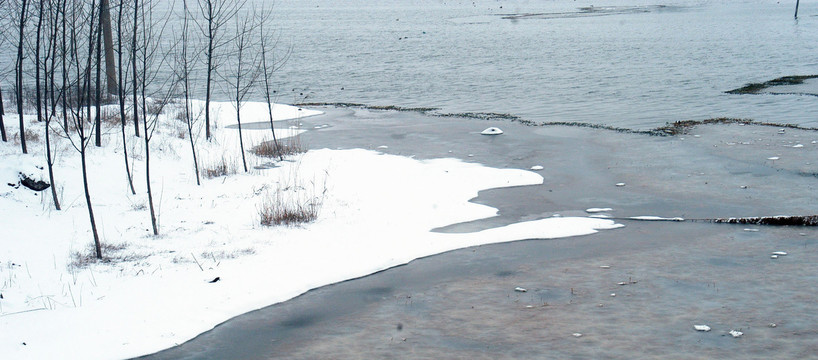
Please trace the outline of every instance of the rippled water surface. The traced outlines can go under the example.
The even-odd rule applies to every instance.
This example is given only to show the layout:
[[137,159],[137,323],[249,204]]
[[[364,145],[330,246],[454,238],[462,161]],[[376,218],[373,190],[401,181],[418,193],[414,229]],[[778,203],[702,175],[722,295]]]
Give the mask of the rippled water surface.
[[414,107],[438,107],[447,112],[493,112],[514,114],[533,121],[577,121],[643,129],[658,126],[670,121],[726,116],[816,126],[818,103],[814,96],[744,96],[723,93],[749,82],[761,82],[787,75],[818,74],[818,3],[801,0],[799,20],[793,20],[794,2],[756,1],[676,1],[667,3],[643,1],[522,1],[420,1],[398,0],[372,2],[356,0],[306,1],[284,0],[276,3],[276,22],[283,43],[292,44],[292,55],[279,76],[284,102],[347,102]]

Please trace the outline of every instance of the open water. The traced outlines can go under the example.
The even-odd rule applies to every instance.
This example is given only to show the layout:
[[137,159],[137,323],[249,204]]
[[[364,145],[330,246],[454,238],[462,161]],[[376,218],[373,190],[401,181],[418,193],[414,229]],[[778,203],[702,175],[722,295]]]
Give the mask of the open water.
[[446,113],[476,112],[507,113],[537,122],[581,122],[639,129],[653,128],[672,121],[724,117],[748,118],[768,122],[817,126],[818,98],[800,95],[760,96],[732,95],[724,92],[752,82],[762,82],[783,76],[818,74],[818,2],[801,0],[799,18],[794,20],[795,1],[615,1],[393,0],[375,2],[355,0],[281,0],[275,4],[275,24],[280,36],[280,50],[291,46],[291,57],[277,76],[282,102],[349,102],[380,106],[435,107]]
[[[273,5],[272,29],[278,31],[277,56],[289,58],[274,78],[279,103],[359,103],[376,106],[439,108],[441,113],[507,113],[534,122],[581,122],[637,129],[651,129],[669,122],[724,117],[750,118],[758,121],[818,126],[816,96],[792,95],[766,96],[743,96],[724,93],[750,82],[762,82],[783,76],[817,74],[818,66],[818,1],[802,0],[798,20],[793,17],[795,1],[751,0],[717,1],[695,0],[646,1],[642,0],[548,0],[451,0],[278,0]],[[13,80],[14,45],[0,49],[0,70],[0,82],[9,94]],[[172,44],[180,26],[178,14],[173,15],[162,36],[166,44]],[[228,88],[217,83],[215,98],[229,100]],[[172,76],[172,63],[159,68],[161,78]],[[265,0],[249,0],[246,12],[253,6],[272,6]],[[219,68],[229,79],[229,60]],[[224,35],[232,34],[233,21],[224,27]],[[167,12],[169,3],[160,3],[157,12]],[[198,84],[196,93],[203,98],[204,88]],[[260,88],[251,96],[261,101]],[[195,71],[193,76],[203,76],[204,72]]]

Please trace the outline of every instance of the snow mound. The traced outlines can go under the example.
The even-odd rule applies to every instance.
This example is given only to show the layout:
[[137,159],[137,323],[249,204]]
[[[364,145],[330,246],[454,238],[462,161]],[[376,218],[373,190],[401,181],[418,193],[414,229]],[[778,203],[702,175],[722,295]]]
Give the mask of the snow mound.
[[503,134],[503,130],[500,129],[496,127],[490,127],[488,128],[487,128],[480,133],[483,135],[498,135]]

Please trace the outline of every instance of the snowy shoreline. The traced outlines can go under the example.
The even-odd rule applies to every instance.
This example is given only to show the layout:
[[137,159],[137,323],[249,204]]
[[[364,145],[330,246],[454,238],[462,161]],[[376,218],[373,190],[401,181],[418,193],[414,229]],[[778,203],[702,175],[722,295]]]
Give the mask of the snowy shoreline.
[[[313,150],[263,169],[208,179],[196,187],[188,140],[180,137],[176,121],[167,114],[151,142],[152,183],[159,199],[160,236],[152,236],[145,204],[144,166],[140,141],[128,135],[137,196],[127,192],[118,126],[104,127],[104,147],[90,149],[91,195],[110,262],[73,267],[74,253],[87,253],[92,240],[82,194],[78,155],[64,140],[59,145],[55,176],[65,209],[53,211],[48,192],[36,193],[24,187],[4,186],[0,192],[4,234],[0,256],[0,353],[15,359],[75,358],[80,359],[113,359],[144,355],[182,343],[236,315],[287,300],[320,286],[363,276],[406,263],[414,259],[469,246],[529,239],[576,236],[621,226],[610,220],[584,217],[547,218],[466,234],[441,234],[430,229],[496,215],[496,209],[468,202],[482,189],[540,184],[544,177],[529,170],[497,169],[449,158],[424,161],[366,150]],[[316,222],[298,227],[263,227],[257,213],[264,196],[277,191],[294,196],[322,196],[323,204]],[[0,143],[3,159],[0,174],[4,183],[17,183],[19,172],[47,181],[42,140],[30,142],[30,154],[24,156],[13,142]],[[198,141],[202,167],[222,159],[239,159],[238,132],[230,128],[232,107],[226,102],[213,104],[219,117],[213,142]],[[299,118],[321,113],[277,104],[277,138],[300,135]],[[260,122],[266,118],[266,108],[259,103],[248,103],[242,110],[243,123]],[[270,137],[269,130],[244,131],[246,150]],[[272,161],[248,153],[251,167]],[[14,115],[6,117],[8,133],[16,133]],[[42,133],[42,124],[28,119],[28,127]]]

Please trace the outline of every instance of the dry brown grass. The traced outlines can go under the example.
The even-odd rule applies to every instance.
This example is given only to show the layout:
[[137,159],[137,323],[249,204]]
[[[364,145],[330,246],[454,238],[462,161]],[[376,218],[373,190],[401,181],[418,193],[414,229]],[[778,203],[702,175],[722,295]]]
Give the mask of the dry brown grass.
[[319,212],[323,204],[324,196],[326,192],[326,187],[319,193],[314,190],[308,190],[304,188],[294,189],[292,188],[278,189],[273,193],[267,193],[259,209],[259,217],[261,225],[268,226],[276,226],[280,225],[291,226],[312,222],[317,220]]
[[[25,131],[25,135],[27,143],[34,143],[39,142],[40,138],[40,136],[38,132],[33,131],[30,129],[26,129]],[[19,132],[14,133],[14,134],[12,138],[15,145],[20,145],[20,136]]]
[[231,161],[224,157],[220,159],[213,163],[207,164],[202,167],[202,175],[208,178],[212,178],[236,174],[238,170],[238,165],[237,161]]
[[260,157],[273,158],[279,158],[303,153],[307,150],[301,140],[300,136],[293,136],[278,141],[277,145],[272,141],[265,141],[251,149],[251,152]]
[[67,266],[71,269],[79,269],[86,268],[92,264],[99,263],[125,262],[130,261],[135,261],[143,259],[148,255],[143,255],[132,252],[126,252],[128,246],[124,243],[117,244],[101,243],[102,259],[97,259],[94,245],[92,243],[83,251],[75,251],[71,253],[71,260]]

